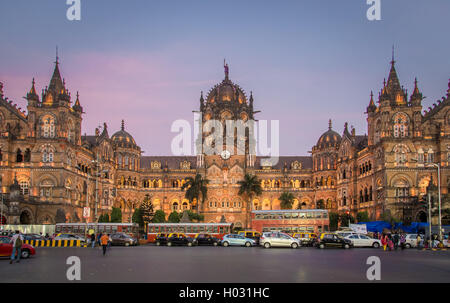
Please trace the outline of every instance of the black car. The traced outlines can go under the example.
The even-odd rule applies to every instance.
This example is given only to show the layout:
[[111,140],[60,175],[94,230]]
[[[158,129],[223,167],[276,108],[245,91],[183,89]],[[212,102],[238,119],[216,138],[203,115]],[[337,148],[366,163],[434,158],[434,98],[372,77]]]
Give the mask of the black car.
[[137,239],[136,239],[125,233],[114,233],[116,234],[112,234],[111,236],[112,242],[111,240],[111,245],[117,245],[130,246],[137,245],[138,243]]
[[204,246],[218,246],[220,243],[220,239],[210,236],[212,235],[207,234],[203,234],[199,233],[198,235],[197,233],[193,239],[193,245]]
[[162,245],[173,246],[193,246],[193,238],[187,237],[185,234],[181,233],[173,233],[164,236],[160,236],[156,238],[156,245],[158,246]]
[[345,239],[333,233],[323,233],[320,237],[315,244],[315,246],[322,249],[328,247],[343,248],[347,249],[353,247],[353,245],[351,241],[347,239]]

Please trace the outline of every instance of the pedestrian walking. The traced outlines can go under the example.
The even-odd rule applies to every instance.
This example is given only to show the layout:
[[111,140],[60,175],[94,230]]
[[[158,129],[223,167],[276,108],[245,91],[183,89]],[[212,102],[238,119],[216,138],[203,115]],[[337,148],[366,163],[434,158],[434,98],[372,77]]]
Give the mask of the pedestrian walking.
[[108,245],[107,246],[108,250],[110,250],[112,245],[112,239],[109,233],[108,236]]
[[108,235],[104,234],[100,239],[103,250],[103,255],[105,256],[108,243],[109,239]]
[[92,248],[95,248],[95,244],[96,240],[95,233],[92,233],[90,237],[91,238],[91,242]]
[[422,244],[420,234],[418,234],[416,240],[416,245],[418,249],[421,249],[422,247],[421,248]]
[[17,263],[21,262],[20,261],[21,253],[21,248],[23,244],[23,236],[21,235],[19,230],[16,230],[16,231],[15,235],[13,235],[10,241],[11,244],[12,242],[13,248],[11,256],[10,264],[12,264],[15,259],[15,255],[17,251]]
[[400,244],[401,250],[404,250],[405,246],[406,240],[405,234],[401,234],[400,239]]
[[100,232],[97,237],[97,241],[99,246],[101,246],[101,240],[100,240],[102,236],[102,233]]
[[387,243],[388,239],[387,241],[387,235],[383,234],[381,237],[381,242],[383,246],[384,251],[386,251]]
[[394,249],[397,250],[399,242],[399,237],[398,233],[395,233],[393,237],[393,239]]
[[389,251],[392,251],[394,248],[394,243],[391,235],[389,235],[388,239],[388,243]]

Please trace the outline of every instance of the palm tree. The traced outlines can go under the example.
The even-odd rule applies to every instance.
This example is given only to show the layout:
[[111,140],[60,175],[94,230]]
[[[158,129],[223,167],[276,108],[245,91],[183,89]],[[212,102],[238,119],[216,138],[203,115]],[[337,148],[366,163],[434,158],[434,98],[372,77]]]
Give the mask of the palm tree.
[[280,202],[281,209],[292,209],[292,206],[294,202],[294,195],[291,193],[287,192],[283,192],[280,196],[279,199],[281,203]]
[[200,211],[200,205],[199,201],[201,196],[202,205],[207,197],[207,185],[210,181],[205,178],[203,178],[201,174],[197,174],[194,178],[190,177],[186,178],[186,182],[182,185],[181,190],[182,190],[186,189],[185,196],[185,198],[189,200],[191,204],[195,198],[196,199],[198,204],[197,205],[197,211]]
[[261,185],[256,176],[257,175],[253,175],[247,174],[244,176],[244,180],[237,182],[240,186],[238,194],[247,198],[247,203],[246,207],[247,211],[247,225],[249,224],[250,220],[251,205],[252,205],[251,201],[253,196],[256,194],[257,196],[261,195],[262,191]]

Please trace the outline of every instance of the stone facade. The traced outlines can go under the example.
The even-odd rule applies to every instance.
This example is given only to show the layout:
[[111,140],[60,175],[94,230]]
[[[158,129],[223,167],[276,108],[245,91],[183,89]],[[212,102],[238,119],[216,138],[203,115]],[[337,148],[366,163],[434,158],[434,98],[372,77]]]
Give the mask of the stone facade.
[[[245,134],[245,144],[230,150],[231,157],[224,157],[220,147],[215,155],[207,155],[203,149],[198,150],[197,156],[143,156],[140,148],[122,123],[121,129],[110,137],[106,123],[89,136],[80,134],[83,110],[78,93],[72,107],[72,98],[61,78],[58,59],[49,85],[37,96],[34,80],[26,98],[28,102],[27,111],[23,111],[5,97],[0,83],[0,163],[3,211],[8,223],[19,223],[53,224],[61,221],[76,222],[83,221],[83,206],[91,209],[89,221],[95,220],[95,215],[110,211],[112,206],[121,207],[124,222],[129,222],[133,211],[148,193],[155,208],[164,210],[167,215],[174,210],[195,209],[204,214],[206,222],[234,222],[236,226],[248,227],[248,209],[280,209],[279,197],[284,192],[291,192],[295,197],[293,208],[323,208],[338,212],[348,212],[355,216],[358,211],[368,211],[370,219],[379,219],[387,214],[404,221],[423,221],[426,210],[421,202],[431,180],[437,185],[437,169],[428,165],[434,163],[440,165],[441,189],[445,220],[448,220],[450,176],[448,167],[450,160],[450,84],[446,96],[433,107],[423,112],[421,102],[423,98],[416,80],[413,92],[408,101],[408,93],[400,84],[393,59],[388,79],[384,82],[376,106],[372,93],[367,111],[368,135],[357,135],[353,127],[349,132],[347,122],[341,135],[333,131],[330,119],[328,129],[313,147],[310,156],[280,156],[278,163],[268,163],[251,149],[254,138],[249,134]],[[227,65],[225,79],[210,90],[205,100],[202,93],[200,100],[201,124],[211,120],[254,120],[253,94],[247,98],[245,91],[230,80]],[[198,172],[209,180],[208,196],[203,206],[188,202],[181,188],[187,177],[194,177]],[[246,199],[238,195],[239,183],[246,173],[257,175],[263,188],[263,194],[254,198],[248,208]],[[197,140],[203,144],[210,133],[202,132]]]

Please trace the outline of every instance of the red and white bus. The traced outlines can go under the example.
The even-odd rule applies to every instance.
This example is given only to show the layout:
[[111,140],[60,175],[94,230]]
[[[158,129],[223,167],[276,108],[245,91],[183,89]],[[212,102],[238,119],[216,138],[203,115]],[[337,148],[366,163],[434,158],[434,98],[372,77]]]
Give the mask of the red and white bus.
[[101,233],[111,234],[121,232],[128,234],[134,238],[139,239],[139,225],[136,223],[57,223],[55,227],[55,233],[66,233],[75,234],[83,236],[89,234],[89,230],[94,230],[96,234]]
[[317,233],[326,232],[329,230],[329,218],[327,210],[319,209],[307,209],[303,210],[258,210],[252,211],[252,229],[261,233],[263,232],[278,231],[284,232],[290,234],[305,232]]
[[231,233],[232,229],[232,223],[148,223],[148,242],[155,242],[156,235],[159,233],[183,233],[187,236],[193,237],[198,233],[206,233],[220,239],[225,235]]

